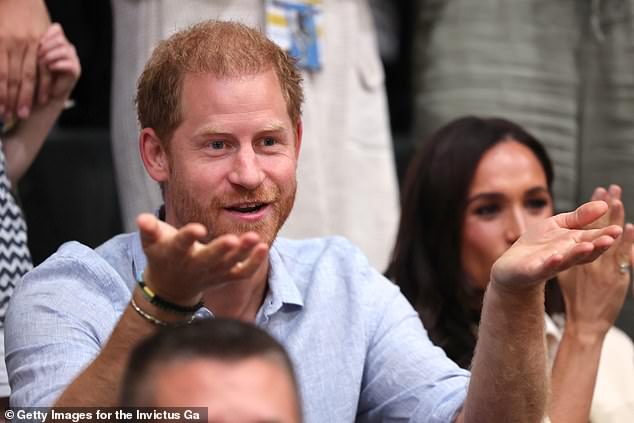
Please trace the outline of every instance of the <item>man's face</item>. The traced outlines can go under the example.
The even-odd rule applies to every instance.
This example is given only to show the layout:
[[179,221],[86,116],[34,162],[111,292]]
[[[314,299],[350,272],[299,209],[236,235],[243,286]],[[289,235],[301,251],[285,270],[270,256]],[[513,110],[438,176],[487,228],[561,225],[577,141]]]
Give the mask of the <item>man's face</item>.
[[166,216],[168,223],[178,227],[190,222],[202,223],[210,231],[210,239],[226,233],[238,234],[250,231],[258,233],[266,243],[271,244],[291,210],[296,192],[296,169],[301,133],[300,125],[291,122],[276,75],[272,69],[259,74],[241,77],[220,79],[210,74],[187,74],[184,79],[181,101],[183,120],[174,133],[167,150],[169,174],[165,183]]
[[152,384],[154,393],[152,407],[206,407],[208,411],[208,422],[219,423],[299,423],[301,419],[299,415],[299,400],[292,379],[283,367],[270,359],[256,357],[237,361],[228,362],[205,359],[186,360],[168,364],[157,371]]

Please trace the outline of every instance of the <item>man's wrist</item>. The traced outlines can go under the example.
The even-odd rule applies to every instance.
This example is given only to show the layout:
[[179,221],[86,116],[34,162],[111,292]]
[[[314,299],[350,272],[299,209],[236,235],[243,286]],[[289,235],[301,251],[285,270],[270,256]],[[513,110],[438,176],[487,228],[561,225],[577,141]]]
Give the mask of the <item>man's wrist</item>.
[[179,314],[192,314],[204,306],[202,299],[192,305],[181,305],[168,300],[155,293],[151,288],[147,286],[142,279],[137,281],[138,285],[146,300],[160,308],[164,309],[164,310]]
[[[165,326],[176,326],[190,323],[193,319],[194,313],[186,314],[179,314],[168,311],[149,302],[145,297],[138,286],[134,290],[131,298],[130,305],[135,311],[138,316],[148,322],[156,326],[164,326],[156,321],[165,322]],[[144,315],[152,316],[150,318]],[[142,310],[141,314],[138,309]]]
[[539,311],[540,318],[543,319],[544,307],[544,283],[539,283],[534,285],[518,287],[509,286],[491,281],[488,286],[485,297],[490,302],[495,303],[495,309],[506,313],[520,316],[527,313],[532,315],[535,311]]
[[530,298],[543,297],[545,285],[546,281],[534,283],[526,284],[502,283],[497,281],[492,277],[487,289],[494,290],[500,297],[517,298]]
[[[165,292],[166,290],[156,283],[152,271],[147,267],[137,280],[137,285],[143,295],[144,294],[144,301],[148,301],[151,302],[151,297],[156,296],[160,298],[159,302],[163,301],[169,303],[177,308],[192,309],[194,310],[187,310],[187,312],[194,311],[202,307],[202,293],[186,293],[182,288],[174,292]],[[160,305],[155,303],[154,305],[160,307]]]

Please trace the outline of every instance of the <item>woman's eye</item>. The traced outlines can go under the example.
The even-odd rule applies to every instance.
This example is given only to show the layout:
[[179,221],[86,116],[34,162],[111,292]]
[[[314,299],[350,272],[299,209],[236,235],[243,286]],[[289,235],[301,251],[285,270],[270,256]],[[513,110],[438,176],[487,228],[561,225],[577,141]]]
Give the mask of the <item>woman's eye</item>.
[[498,212],[500,208],[496,205],[490,204],[492,205],[485,205],[477,207],[474,211],[476,215],[486,217],[491,216]]
[[527,208],[540,210],[547,206],[548,203],[547,200],[540,198],[536,199],[531,199],[527,200],[526,204]]

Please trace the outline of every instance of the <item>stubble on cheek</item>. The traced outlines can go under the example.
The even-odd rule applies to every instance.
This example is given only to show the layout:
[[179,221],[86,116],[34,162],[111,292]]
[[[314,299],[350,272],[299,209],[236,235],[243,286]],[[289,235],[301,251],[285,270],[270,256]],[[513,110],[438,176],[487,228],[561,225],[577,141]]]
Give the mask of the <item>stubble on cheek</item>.
[[[296,182],[288,187],[288,192],[283,193],[278,186],[266,187],[260,187],[255,190],[245,190],[237,188],[235,193],[226,194],[221,197],[215,197],[204,203],[200,197],[190,191],[183,185],[178,177],[173,177],[171,185],[172,191],[172,207],[177,220],[183,224],[194,222],[203,224],[210,234],[204,242],[208,242],[216,237],[226,234],[242,234],[248,232],[256,232],[261,236],[263,241],[270,246],[273,242],[278,232],[290,213],[294,202],[296,190]],[[225,207],[244,203],[268,203],[270,208],[269,214],[265,219],[253,222],[241,222],[232,219],[226,214]]]

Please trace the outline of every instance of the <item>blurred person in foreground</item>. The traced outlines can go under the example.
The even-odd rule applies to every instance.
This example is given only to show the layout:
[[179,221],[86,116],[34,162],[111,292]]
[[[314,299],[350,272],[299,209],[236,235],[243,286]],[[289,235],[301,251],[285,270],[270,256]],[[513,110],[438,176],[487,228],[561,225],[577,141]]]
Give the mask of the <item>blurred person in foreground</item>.
[[[540,224],[553,215],[552,183],[553,167],[545,149],[539,141],[519,126],[505,119],[465,117],[454,120],[438,130],[423,146],[411,164],[404,187],[400,228],[392,260],[386,274],[395,281],[418,311],[432,341],[443,348],[450,358],[464,368],[469,368],[473,359],[483,312],[483,300],[495,261],[511,248],[531,225]],[[634,227],[630,224],[624,225],[624,210],[619,186],[613,184],[609,189],[597,188],[592,199],[607,201],[610,211],[595,226],[614,224],[624,227],[624,232],[615,245],[593,263],[573,267],[549,281],[546,290],[546,332],[549,358],[552,369],[551,384],[552,398],[548,412],[553,422],[591,422],[596,423],[634,421],[634,347],[629,337],[613,326],[624,301],[630,280]]]
[[546,360],[543,339],[543,295],[545,281],[572,265],[596,260],[623,231],[618,225],[583,229],[606,213],[609,205],[602,201],[590,202],[573,211],[548,218],[528,232],[493,267],[481,318],[478,349],[470,373],[458,367],[430,342],[415,311],[395,286],[372,267],[361,252],[340,236],[296,241],[276,236],[294,204],[297,165],[303,130],[301,115],[302,93],[300,73],[288,55],[258,31],[234,22],[206,21],[174,35],[157,46],[138,83],[137,104],[141,130],[138,146],[148,174],[161,185],[165,203],[157,215],[141,214],[137,220],[139,232],[116,236],[95,250],[77,243],[64,244],[52,257],[25,276],[15,294],[7,316],[7,359],[14,406],[115,406],[130,351],[141,340],[163,326],[184,325],[199,318],[222,316],[253,322],[281,341],[295,364],[306,422],[451,421],[540,421],[547,399]]
[[140,343],[133,350],[123,381],[121,405],[125,407],[149,407],[158,408],[181,407],[206,407],[208,422],[260,422],[301,423],[301,408],[292,364],[282,345],[264,331],[250,324],[230,319],[216,318],[203,320],[182,328],[165,328]]

